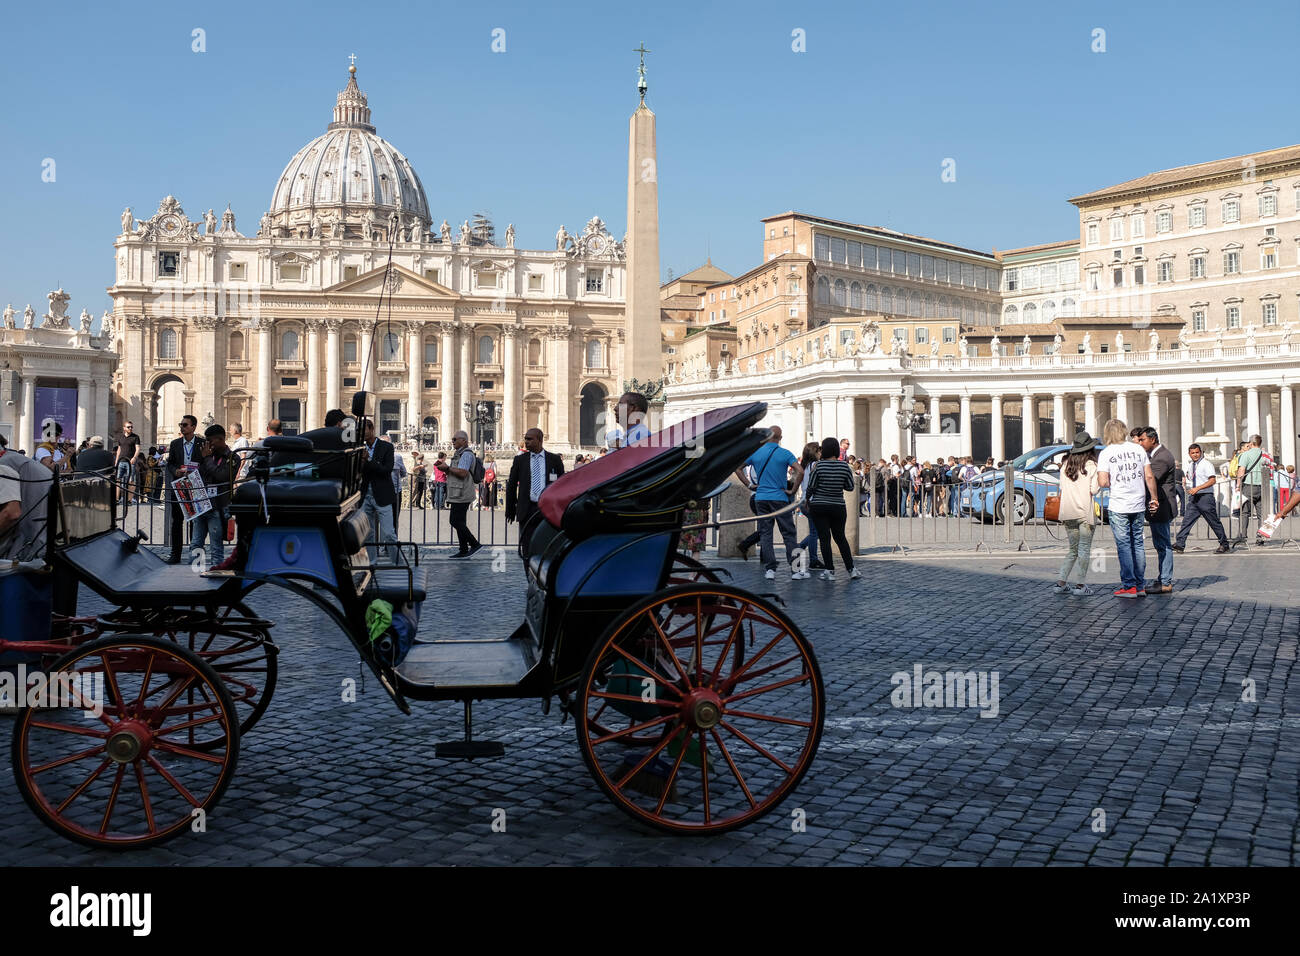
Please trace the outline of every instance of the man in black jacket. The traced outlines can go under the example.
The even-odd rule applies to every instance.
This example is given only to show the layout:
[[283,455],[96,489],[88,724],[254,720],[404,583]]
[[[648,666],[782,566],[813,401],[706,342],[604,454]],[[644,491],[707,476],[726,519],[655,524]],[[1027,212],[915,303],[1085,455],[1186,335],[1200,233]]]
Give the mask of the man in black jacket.
[[170,528],[170,555],[167,564],[180,564],[184,530],[184,518],[171,485],[172,481],[188,473],[191,465],[197,466],[201,453],[202,442],[198,440],[195,431],[199,420],[193,415],[184,415],[180,423],[181,436],[170,443],[166,463],[164,479],[167,483],[167,494]]
[[[364,436],[365,443],[362,453],[363,492],[362,509],[378,535],[378,540],[386,544],[396,541],[392,507],[395,497],[392,481],[392,473],[394,465],[394,446],[390,442],[378,440],[373,419],[366,418]],[[383,548],[385,558],[391,563],[395,563],[392,548]]]
[[1157,491],[1157,501],[1148,502],[1148,515],[1147,520],[1158,562],[1159,580],[1150,582],[1146,589],[1148,594],[1167,594],[1173,591],[1172,585],[1174,556],[1170,534],[1170,527],[1175,511],[1174,477],[1175,461],[1171,452],[1160,443],[1157,431],[1151,427],[1144,427],[1138,436],[1138,444],[1148,453]]
[[543,447],[543,432],[537,428],[531,428],[524,434],[525,452],[514,457],[506,484],[505,505],[506,522],[517,520],[521,528],[526,526],[537,506],[537,500],[548,485],[564,474],[564,467],[561,457],[557,454],[545,451]]

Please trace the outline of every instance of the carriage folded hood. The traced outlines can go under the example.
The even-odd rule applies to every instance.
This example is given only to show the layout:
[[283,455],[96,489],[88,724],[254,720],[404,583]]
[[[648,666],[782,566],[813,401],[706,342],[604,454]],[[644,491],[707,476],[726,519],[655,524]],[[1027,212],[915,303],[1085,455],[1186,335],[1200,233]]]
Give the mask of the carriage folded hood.
[[755,402],[702,413],[598,459],[561,477],[544,491],[538,502],[544,519],[576,539],[604,530],[669,528],[680,523],[680,513],[690,501],[709,492],[749,457],[768,438],[768,430],[751,427],[766,414],[766,403]]

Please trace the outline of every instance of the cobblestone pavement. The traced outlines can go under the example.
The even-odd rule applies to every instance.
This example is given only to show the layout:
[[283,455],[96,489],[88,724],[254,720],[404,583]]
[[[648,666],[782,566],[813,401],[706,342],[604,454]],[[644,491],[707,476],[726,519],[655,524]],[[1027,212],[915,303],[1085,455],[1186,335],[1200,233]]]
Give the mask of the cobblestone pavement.
[[[283,649],[279,687],[266,717],[243,739],[237,777],[201,834],[186,834],[161,847],[120,855],[88,850],[60,839],[31,816],[7,771],[0,782],[0,864],[474,864],[493,863],[967,864],[1297,864],[1297,780],[1300,776],[1300,676],[1295,668],[1300,615],[1295,551],[1252,552],[1181,557],[1175,594],[1129,602],[1112,598],[1113,575],[1097,574],[1085,598],[1052,595],[1057,559],[1044,556],[895,557],[863,561],[864,580],[763,582],[754,563],[724,562],[740,585],[778,593],[817,648],[829,700],[825,737],[810,774],[783,807],[742,831],[705,839],[669,837],[644,829],[611,805],[588,777],[571,724],[541,714],[537,701],[488,702],[475,708],[478,733],[507,742],[505,758],[469,764],[436,759],[434,742],[458,737],[459,705],[414,704],[414,716],[403,717],[370,680],[356,703],[341,702],[340,682],[359,673],[347,641],[301,602],[254,597],[255,608],[279,621],[274,632]],[[442,613],[424,617],[489,635],[506,635],[522,616],[523,577],[512,556],[506,573],[492,574],[486,553],[474,562],[440,565]],[[898,708],[891,705],[892,673],[933,670],[996,671],[1000,677],[997,717],[983,718],[978,708]],[[506,810],[506,833],[491,830],[496,808]],[[806,813],[806,832],[793,832],[792,813]]]

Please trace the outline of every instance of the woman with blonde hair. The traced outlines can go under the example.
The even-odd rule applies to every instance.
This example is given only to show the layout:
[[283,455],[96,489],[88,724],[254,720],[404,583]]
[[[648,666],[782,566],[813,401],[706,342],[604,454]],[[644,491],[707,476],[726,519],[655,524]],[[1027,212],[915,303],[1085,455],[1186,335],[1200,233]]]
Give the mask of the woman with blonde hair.
[[[1098,442],[1085,431],[1080,431],[1076,435],[1061,472],[1060,485],[1059,519],[1066,529],[1068,541],[1067,553],[1062,563],[1054,590],[1058,594],[1070,594],[1081,596],[1087,592],[1084,583],[1089,568],[1090,552],[1094,530],[1093,498],[1100,490],[1097,476]],[[1069,583],[1070,574],[1077,569],[1077,581],[1072,587]]]
[[1135,598],[1145,595],[1145,555],[1144,522],[1147,514],[1156,510],[1159,505],[1157,488],[1147,453],[1141,446],[1129,441],[1129,432],[1125,423],[1117,419],[1106,421],[1103,431],[1104,448],[1098,458],[1098,483],[1100,488],[1110,488],[1109,519],[1116,545],[1121,577],[1120,587],[1113,592],[1116,597]]

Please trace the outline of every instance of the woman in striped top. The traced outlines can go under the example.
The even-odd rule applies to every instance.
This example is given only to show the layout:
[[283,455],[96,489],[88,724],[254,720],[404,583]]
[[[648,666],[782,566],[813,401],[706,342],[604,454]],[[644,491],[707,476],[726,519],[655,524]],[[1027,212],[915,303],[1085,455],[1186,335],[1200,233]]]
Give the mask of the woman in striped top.
[[854,565],[853,556],[845,532],[847,516],[843,493],[854,488],[852,472],[847,463],[838,459],[839,445],[837,438],[829,437],[822,441],[821,459],[813,463],[805,493],[819,537],[821,556],[826,568],[819,577],[824,580],[834,580],[834,568],[831,542],[832,536],[851,578],[858,579],[860,574]]

